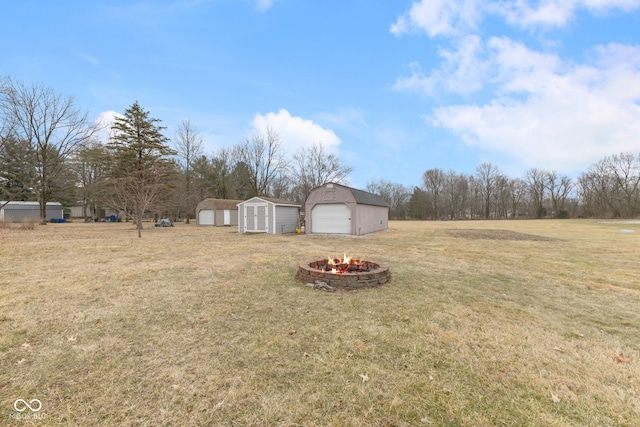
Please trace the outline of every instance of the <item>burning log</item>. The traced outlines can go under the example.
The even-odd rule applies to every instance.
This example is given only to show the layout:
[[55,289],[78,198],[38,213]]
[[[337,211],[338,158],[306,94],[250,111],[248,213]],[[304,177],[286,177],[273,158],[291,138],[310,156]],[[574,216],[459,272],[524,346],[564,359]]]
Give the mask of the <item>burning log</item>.
[[354,259],[345,255],[344,258],[331,258],[325,259],[323,264],[319,264],[317,268],[322,271],[329,272],[336,274],[367,272],[371,270],[372,266],[370,266],[369,261]]

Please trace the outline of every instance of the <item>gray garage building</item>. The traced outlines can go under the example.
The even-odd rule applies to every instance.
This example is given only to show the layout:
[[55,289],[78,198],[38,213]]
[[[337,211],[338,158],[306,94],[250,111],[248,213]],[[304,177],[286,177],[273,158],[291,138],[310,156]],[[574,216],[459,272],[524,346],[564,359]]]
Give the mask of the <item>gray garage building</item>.
[[[5,204],[5,202],[0,202],[0,206],[4,205],[0,210],[0,221],[12,222],[29,221],[40,221],[40,206],[38,202],[28,201],[12,201]],[[54,219],[63,219],[63,208],[60,202],[48,202],[46,205],[46,217],[47,221]]]
[[338,234],[361,235],[388,229],[388,206],[385,200],[381,196],[335,183],[327,183],[312,190],[305,203],[305,232],[316,234]]
[[241,200],[206,198],[196,205],[196,213],[197,225],[206,226],[234,226],[238,225],[238,207],[237,205],[243,201]]
[[294,233],[299,226],[299,219],[301,206],[289,200],[264,197],[254,197],[243,202],[238,205],[238,233],[262,233],[275,234]]

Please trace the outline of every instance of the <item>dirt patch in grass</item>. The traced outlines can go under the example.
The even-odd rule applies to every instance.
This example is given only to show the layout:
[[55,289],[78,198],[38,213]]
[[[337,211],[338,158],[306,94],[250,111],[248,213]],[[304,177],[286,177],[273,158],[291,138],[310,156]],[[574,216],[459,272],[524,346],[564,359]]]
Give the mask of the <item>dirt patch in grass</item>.
[[447,230],[452,237],[476,240],[476,239],[497,240],[533,241],[553,241],[557,239],[536,235],[529,234],[507,230],[502,230],[492,229],[488,230],[468,229]]

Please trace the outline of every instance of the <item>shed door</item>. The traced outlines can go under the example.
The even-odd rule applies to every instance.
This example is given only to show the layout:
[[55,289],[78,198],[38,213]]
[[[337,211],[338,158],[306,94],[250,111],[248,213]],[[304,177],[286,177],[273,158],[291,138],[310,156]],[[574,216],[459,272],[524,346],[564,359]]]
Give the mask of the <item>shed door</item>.
[[223,225],[231,225],[231,210],[225,209],[224,212],[224,220]]
[[250,205],[246,204],[244,212],[245,226],[245,231],[250,232],[267,232],[268,217],[268,213],[267,204],[260,204]]
[[200,210],[198,214],[198,224],[201,225],[206,225],[213,226],[214,224],[214,211],[212,210]]
[[312,221],[312,233],[351,234],[351,212],[349,207],[344,204],[316,204],[312,209],[311,215]]

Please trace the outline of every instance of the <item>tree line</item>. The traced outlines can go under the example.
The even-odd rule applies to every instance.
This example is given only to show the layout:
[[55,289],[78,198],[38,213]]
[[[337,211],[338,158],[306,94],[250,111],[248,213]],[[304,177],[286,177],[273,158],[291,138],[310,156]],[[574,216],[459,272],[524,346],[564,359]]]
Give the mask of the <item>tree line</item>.
[[383,180],[368,183],[367,190],[381,195],[388,201],[391,218],[430,219],[434,220],[522,218],[563,218],[576,217],[599,218],[634,218],[640,214],[640,154],[622,153],[606,157],[591,166],[576,179],[550,170],[531,168],[520,178],[509,178],[496,166],[490,163],[483,163],[477,166],[473,174],[458,173],[453,170],[445,171],[438,168],[430,169],[423,173],[421,185],[412,189]]
[[290,157],[286,155],[280,136],[270,127],[247,138],[232,147],[220,149],[209,155],[204,153],[202,137],[188,119],[180,123],[172,140],[165,135],[166,128],[136,101],[109,128],[109,140],[105,143],[97,138],[99,127],[77,108],[73,97],[65,97],[42,85],[29,85],[5,76],[0,79],[0,202],[0,207],[10,201],[39,201],[41,223],[46,224],[46,203],[55,200],[66,206],[82,205],[86,220],[96,220],[103,208],[116,209],[135,221],[140,232],[144,215],[154,214],[189,220],[194,217],[196,204],[206,197],[245,200],[254,196],[268,196],[288,199],[303,203],[311,189],[328,182],[346,183],[352,168],[343,164],[337,156],[326,152],[321,142],[300,149]]
[[[105,143],[97,138],[99,128],[77,106],[73,97],[67,97],[39,84],[26,84],[8,77],[0,78],[0,201],[36,201],[40,202],[41,222],[46,224],[45,207],[48,201],[59,201],[65,206],[83,206],[85,220],[96,220],[103,208],[116,209],[135,221],[140,232],[144,215],[155,214],[188,220],[194,217],[196,204],[207,197],[244,200],[254,196],[284,198],[303,204],[310,190],[327,182],[346,183],[353,169],[345,164],[336,155],[327,153],[320,142],[288,156],[278,133],[272,127],[246,138],[233,146],[205,154],[202,136],[189,120],[181,121],[171,139],[165,135],[166,128],[136,101],[111,125],[109,141]],[[367,183],[366,190],[380,195],[388,202],[391,219],[449,219],[606,217],[629,218],[638,216],[640,209],[640,154],[622,153],[606,157],[592,165],[576,179],[549,170],[532,168],[519,178],[510,178],[492,163],[481,163],[472,175],[436,168],[424,171],[421,184],[412,188],[381,179]]]

